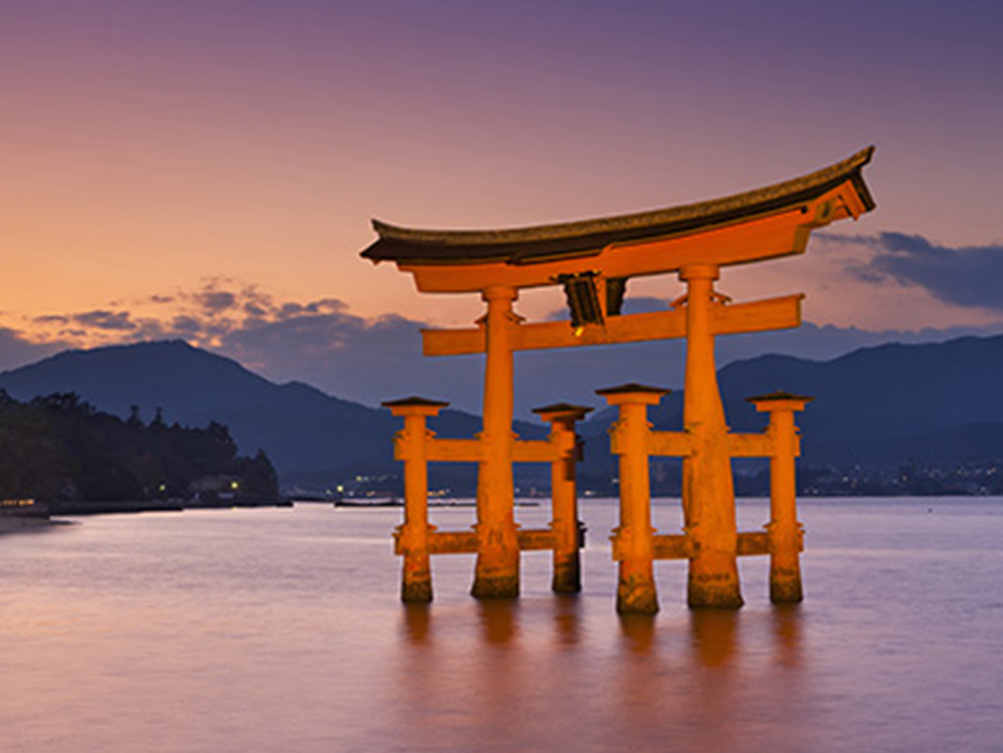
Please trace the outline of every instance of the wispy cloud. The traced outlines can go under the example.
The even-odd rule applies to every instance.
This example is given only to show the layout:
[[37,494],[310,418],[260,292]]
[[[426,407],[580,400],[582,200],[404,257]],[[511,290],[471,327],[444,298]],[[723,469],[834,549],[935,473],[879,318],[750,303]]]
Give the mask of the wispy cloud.
[[192,298],[204,308],[207,312],[214,313],[225,311],[234,307],[237,300],[237,295],[229,291],[215,290],[206,290],[192,296]]
[[131,320],[130,314],[125,311],[114,312],[106,310],[94,310],[72,315],[72,319],[76,324],[103,330],[130,331],[137,329],[137,324]]
[[922,236],[890,232],[885,232],[873,237],[857,237],[851,241],[871,248],[874,254],[868,262],[850,270],[861,282],[871,285],[884,285],[890,282],[901,286],[922,288],[942,302],[956,306],[987,309],[993,311],[1003,311],[1003,245],[949,247],[936,244]]

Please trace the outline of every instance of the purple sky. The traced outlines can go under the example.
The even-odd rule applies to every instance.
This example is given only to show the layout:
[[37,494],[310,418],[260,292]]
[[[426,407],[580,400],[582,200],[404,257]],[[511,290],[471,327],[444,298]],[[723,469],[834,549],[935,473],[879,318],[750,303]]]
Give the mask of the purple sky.
[[[0,369],[26,363],[59,348],[175,336],[234,356],[271,378],[305,380],[336,394],[368,402],[438,386],[444,397],[476,408],[477,364],[471,359],[419,363],[416,323],[467,324],[481,313],[477,296],[424,296],[391,265],[372,266],[357,255],[372,239],[370,217],[418,227],[500,227],[634,212],[725,195],[808,172],[874,143],[879,151],[866,173],[879,208],[858,222],[831,226],[802,257],[725,272],[720,288],[738,300],[806,291],[806,331],[721,345],[722,360],[764,347],[823,357],[888,338],[935,339],[962,332],[1003,332],[1003,232],[998,202],[1003,186],[1002,5],[983,2],[573,2],[340,2],[0,0],[0,176]],[[675,382],[675,349],[663,346],[566,357],[590,362],[598,381],[612,359],[641,381]],[[530,318],[543,318],[561,305],[559,292],[525,295],[517,308]],[[631,285],[632,295],[663,300],[679,292],[674,278],[656,278]],[[523,356],[523,375],[547,370]]]

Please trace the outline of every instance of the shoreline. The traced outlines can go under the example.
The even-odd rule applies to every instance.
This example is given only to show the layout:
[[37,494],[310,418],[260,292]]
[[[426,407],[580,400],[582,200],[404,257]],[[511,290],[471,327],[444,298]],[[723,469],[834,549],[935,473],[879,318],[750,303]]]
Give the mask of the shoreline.
[[50,530],[55,527],[75,524],[75,521],[63,519],[64,516],[76,517],[165,512],[182,512],[189,510],[282,507],[292,507],[291,501],[281,500],[258,500],[222,501],[194,503],[175,500],[157,502],[143,501],[62,504],[39,509],[32,513],[10,513],[0,514],[0,534]]
[[55,520],[48,517],[36,516],[6,516],[0,516],[0,534],[40,531],[45,531],[57,526],[70,524],[69,521]]

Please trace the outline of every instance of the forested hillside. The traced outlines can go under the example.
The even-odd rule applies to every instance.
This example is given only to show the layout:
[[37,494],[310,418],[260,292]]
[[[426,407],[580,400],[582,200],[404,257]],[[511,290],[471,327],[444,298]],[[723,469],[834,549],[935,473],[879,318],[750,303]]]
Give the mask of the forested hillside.
[[240,456],[226,426],[211,421],[204,429],[165,424],[159,412],[148,424],[143,422],[135,409],[127,419],[101,412],[72,393],[59,393],[20,403],[0,389],[0,498],[33,498],[52,506],[166,500],[196,500],[204,505],[222,501],[277,500],[278,491],[277,477],[269,459],[262,451],[252,458]]

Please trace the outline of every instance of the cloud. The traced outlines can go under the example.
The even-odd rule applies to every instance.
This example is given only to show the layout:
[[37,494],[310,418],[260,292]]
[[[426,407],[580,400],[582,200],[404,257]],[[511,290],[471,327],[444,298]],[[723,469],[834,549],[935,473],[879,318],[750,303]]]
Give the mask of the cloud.
[[861,282],[873,285],[885,284],[890,281],[902,286],[914,286],[924,289],[940,301],[956,306],[987,309],[998,312],[1003,310],[1003,245],[967,246],[954,248],[935,244],[921,236],[890,232],[884,232],[873,238],[857,239],[874,249],[874,255],[869,262],[852,271]]
[[206,311],[217,313],[234,307],[237,297],[232,293],[224,291],[211,290],[198,293],[194,297]]
[[76,324],[106,330],[130,331],[136,329],[137,325],[132,321],[129,313],[124,311],[116,312],[105,310],[94,310],[87,312],[75,314],[72,318]]
[[225,317],[266,316],[276,309],[272,296],[262,291],[253,285],[248,285],[227,277],[213,277],[205,281],[201,289],[193,291],[179,291],[175,295],[163,297],[179,306],[189,308],[199,316],[213,318]]
[[187,337],[195,336],[203,330],[203,322],[194,316],[180,315],[173,318],[169,323],[169,327],[173,334],[183,337]]
[[476,407],[480,388],[479,363],[464,358],[458,369],[440,359],[427,359],[422,356],[420,331],[427,323],[393,315],[368,319],[348,313],[338,301],[313,302],[296,307],[282,305],[269,319],[249,319],[222,336],[214,350],[231,357],[277,381],[304,381],[341,397],[375,405],[383,400],[413,394],[459,401],[467,408]]
[[[329,299],[320,301],[274,303],[264,316],[248,317],[221,336],[212,348],[277,381],[302,380],[337,396],[373,405],[385,399],[415,394],[449,401],[454,406],[479,413],[483,386],[483,356],[426,358],[422,356],[420,330],[429,323],[396,315],[368,318],[353,315],[341,301]],[[633,381],[679,389],[683,381],[684,345],[680,339],[625,345],[517,353],[515,358],[516,410],[524,418],[532,408],[559,400],[600,406],[595,389]],[[717,344],[718,365],[771,352],[827,361],[859,348],[890,342],[924,342],[971,334],[997,334],[1003,326],[939,329],[871,331],[855,327],[821,326],[807,323],[799,329],[720,337]],[[637,296],[626,298],[625,313],[667,309],[666,299]],[[559,310],[545,319],[566,318]]]
[[32,319],[33,323],[46,325],[53,324],[65,325],[69,324],[70,320],[67,316],[59,315],[47,315],[45,316],[39,316]]
[[[0,329],[0,365],[21,365],[67,347],[90,347],[145,340],[178,338],[230,358],[276,382],[301,381],[339,397],[375,406],[383,400],[415,394],[449,401],[453,406],[479,413],[483,386],[483,355],[431,358],[422,356],[420,330],[430,323],[394,314],[366,318],[352,313],[343,301],[331,298],[303,301],[279,300],[255,287],[232,280],[213,279],[194,291],[174,291],[171,304],[161,301],[150,310],[148,296],[129,310],[98,309],[36,318],[27,324],[48,333],[45,346],[29,342],[25,333],[12,329]],[[601,406],[594,389],[633,381],[679,389],[683,381],[684,345],[680,339],[627,345],[520,352],[515,357],[516,411],[525,418],[533,407],[561,401]],[[909,331],[806,324],[799,329],[720,337],[716,348],[718,365],[771,352],[822,360],[832,359],[858,348],[890,342],[927,342],[968,334],[997,334],[1003,326],[998,320],[992,325]],[[940,253],[932,245],[913,254],[910,243],[893,244],[880,237],[845,240],[856,249],[850,258],[867,273],[878,276],[886,285],[889,272],[871,268],[870,262],[894,253],[889,248],[909,247],[909,258]],[[625,313],[667,309],[668,300],[635,294],[625,300]],[[550,318],[567,318],[566,312],[555,312]],[[873,298],[872,282],[865,283]],[[32,339],[43,339],[32,329]]]

